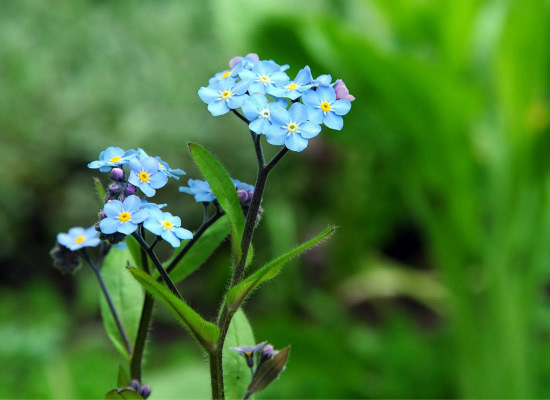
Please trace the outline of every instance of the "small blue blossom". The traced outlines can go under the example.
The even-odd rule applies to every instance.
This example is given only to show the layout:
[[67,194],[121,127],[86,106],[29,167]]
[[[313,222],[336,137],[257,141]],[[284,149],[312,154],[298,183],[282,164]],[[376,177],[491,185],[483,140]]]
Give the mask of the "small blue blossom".
[[66,233],[59,233],[57,236],[57,242],[61,245],[67,248],[72,251],[78,250],[84,247],[94,247],[99,245],[100,241],[99,237],[99,233],[94,226],[85,229],[81,227],[76,227],[72,228]]
[[105,204],[103,211],[107,217],[100,221],[99,226],[102,233],[107,234],[112,234],[117,232],[128,235],[134,232],[137,228],[139,223],[142,223],[149,215],[149,211],[141,208],[141,202],[140,198],[134,195],[129,196],[122,202],[118,200],[113,200]]
[[351,103],[349,100],[336,98],[336,93],[333,87],[322,86],[314,90],[310,90],[302,95],[302,100],[308,108],[309,118],[316,123],[323,123],[329,128],[337,130],[341,130],[343,126],[343,121],[342,116],[348,113],[351,108]]
[[194,195],[196,202],[213,202],[216,198],[210,186],[207,181],[188,179],[188,187],[180,186],[179,191]]
[[271,90],[275,87],[285,85],[290,79],[288,75],[281,70],[281,66],[272,61],[259,61],[254,66],[252,70],[242,70],[239,75],[243,81],[249,81],[248,93],[252,94],[257,93],[264,94],[266,93],[271,94]]
[[262,350],[262,348],[268,343],[265,341],[253,346],[247,345],[243,345],[236,347],[230,347],[229,349],[238,353],[244,356],[246,360],[248,367],[251,368],[254,366],[254,355]]
[[308,110],[302,103],[294,103],[289,110],[279,107],[273,107],[271,114],[272,125],[267,129],[266,138],[268,143],[276,145],[284,145],[289,149],[293,151],[299,152],[307,147],[308,140],[316,136],[320,133],[321,129],[320,125],[308,120]]
[[[185,171],[181,169],[172,169],[167,162],[164,161],[158,156],[153,157],[158,161],[159,165],[159,170],[164,173],[167,177],[171,177],[179,181],[179,175],[185,175]],[[137,157],[140,161],[150,156],[142,149],[138,147],[137,153]]]
[[329,74],[325,74],[318,76],[314,81],[313,79],[313,83],[319,86],[331,86],[332,78],[333,77]]
[[151,209],[159,209],[163,208],[167,206],[167,204],[161,204],[151,203],[149,202],[145,199],[141,199],[141,208],[144,209],[150,210]]
[[180,246],[180,240],[187,240],[192,239],[193,235],[190,231],[181,227],[181,221],[179,217],[173,215],[168,212],[162,212],[158,210],[151,210],[149,217],[145,220],[144,225],[145,228],[156,235],[161,237],[175,248]]
[[108,147],[107,149],[101,152],[99,156],[99,160],[93,161],[88,164],[88,167],[92,169],[99,169],[100,172],[109,172],[111,168],[124,165],[128,163],[131,158],[135,156],[136,151],[132,149],[127,151],[125,151],[118,147]]
[[162,187],[166,184],[168,179],[166,174],[160,171],[158,160],[152,157],[147,157],[140,161],[137,157],[136,157],[129,161],[130,174],[128,181],[133,185],[139,188],[147,197],[151,197],[155,195],[157,189]]
[[228,77],[222,80],[216,81],[207,87],[201,87],[198,92],[199,96],[204,103],[208,104],[208,109],[213,116],[217,116],[225,114],[232,109],[240,108],[242,104],[247,97],[246,93],[248,86],[248,82],[242,80],[238,82],[233,77]]
[[273,96],[290,98],[291,100],[295,100],[301,96],[306,91],[314,86],[312,82],[313,80],[309,66],[306,66],[298,72],[297,76],[294,80],[287,83],[283,86],[279,86],[272,88],[271,92],[270,92]]
[[269,103],[266,97],[261,94],[253,94],[242,104],[242,111],[246,118],[250,121],[249,125],[249,129],[258,134],[265,133],[267,129],[271,124],[271,120],[270,115],[272,106],[277,105],[281,107],[286,108],[288,105],[287,101],[283,99],[278,99],[274,102]]

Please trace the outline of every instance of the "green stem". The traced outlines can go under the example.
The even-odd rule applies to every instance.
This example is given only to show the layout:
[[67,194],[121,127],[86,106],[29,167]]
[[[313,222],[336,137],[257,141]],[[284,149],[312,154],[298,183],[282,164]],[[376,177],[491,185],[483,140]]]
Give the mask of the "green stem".
[[109,292],[102,277],[99,269],[90,259],[85,251],[81,251],[81,255],[94,272],[97,278],[112,315],[125,346],[127,353],[131,355],[132,349],[128,337],[122,324],[119,316],[113,303]]
[[154,298],[148,293],[146,293],[144,300],[137,334],[133,353],[130,362],[130,368],[131,378],[141,382],[143,353],[144,352],[147,336],[151,322],[154,303]]

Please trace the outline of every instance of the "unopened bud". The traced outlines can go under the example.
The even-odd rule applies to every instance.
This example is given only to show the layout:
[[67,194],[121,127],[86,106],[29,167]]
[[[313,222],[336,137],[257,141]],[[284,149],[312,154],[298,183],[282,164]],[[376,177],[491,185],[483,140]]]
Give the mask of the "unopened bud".
[[111,178],[116,181],[120,181],[124,179],[124,173],[123,169],[115,167],[115,168],[112,169],[111,174]]
[[340,79],[335,82],[334,88],[336,95],[336,99],[344,99],[350,101],[356,100],[355,99],[355,97],[349,93],[349,91],[344,82]]
[[138,380],[134,379],[130,382],[130,386],[134,391],[138,392],[139,388],[140,390],[140,385]]
[[245,204],[249,198],[249,196],[248,194],[245,190],[239,189],[238,188],[237,193],[238,197],[241,204]]
[[120,191],[121,187],[120,185],[116,184],[110,184],[108,188],[111,193],[114,194],[115,194]]
[[101,220],[106,218],[106,214],[102,209],[98,214],[98,215]]
[[135,185],[129,184],[125,186],[125,192],[127,195],[131,195],[135,193],[136,189]]
[[147,399],[151,393],[151,390],[149,385],[143,385],[138,392],[144,399]]

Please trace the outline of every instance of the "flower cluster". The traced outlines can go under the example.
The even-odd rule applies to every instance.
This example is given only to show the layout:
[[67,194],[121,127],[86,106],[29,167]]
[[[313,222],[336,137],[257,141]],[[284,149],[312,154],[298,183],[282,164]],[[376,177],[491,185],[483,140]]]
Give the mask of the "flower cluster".
[[321,133],[321,123],[330,129],[340,130],[343,126],[342,116],[348,113],[354,99],[341,79],[332,83],[332,76],[324,74],[314,79],[308,65],[300,70],[292,80],[286,72],[288,65],[281,66],[272,60],[260,60],[257,54],[249,54],[244,57],[235,57],[229,63],[230,69],[218,73],[210,79],[208,87],[201,87],[198,92],[200,99],[208,105],[208,109],[213,116],[219,116],[240,109],[249,122],[249,129],[257,134],[265,134],[267,142],[274,145],[285,145],[288,149],[299,152],[307,148],[308,140]]

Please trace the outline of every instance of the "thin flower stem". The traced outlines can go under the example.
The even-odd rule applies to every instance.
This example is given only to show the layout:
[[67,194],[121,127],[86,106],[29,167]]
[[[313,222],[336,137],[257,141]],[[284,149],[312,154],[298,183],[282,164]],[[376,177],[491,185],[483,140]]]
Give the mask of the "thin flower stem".
[[233,109],[232,112],[243,121],[248,125],[250,121],[240,113],[237,110]]
[[175,268],[180,261],[190,249],[198,240],[207,229],[223,215],[222,213],[218,212],[209,219],[199,227],[198,231],[194,234],[192,239],[190,240],[172,261],[165,270],[169,273]]
[[94,272],[97,278],[105,298],[110,309],[112,315],[125,346],[127,353],[130,354],[132,353],[132,348],[125,330],[122,324],[119,316],[113,303],[112,299],[108,290],[102,277],[99,269],[90,259],[85,251],[82,251],[80,254]]
[[259,169],[261,169],[265,167],[265,161],[263,152],[261,144],[261,135],[256,133],[251,130],[250,131],[255,148],[258,164]]
[[130,362],[130,374],[132,379],[135,379],[141,382],[143,355],[147,337],[151,323],[154,304],[154,298],[150,294],[146,292],[145,295],[140,319],[133,353],[132,354]]
[[174,295],[176,295],[180,300],[182,297],[174,283],[167,272],[163,267],[157,256],[139,234],[133,233],[133,235],[136,239],[140,245],[145,251],[149,257],[167,285]]
[[156,245],[160,240],[158,236],[155,239],[155,240],[150,247],[151,250],[153,250]]

